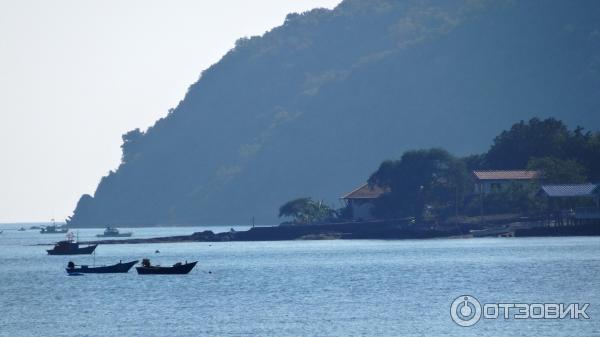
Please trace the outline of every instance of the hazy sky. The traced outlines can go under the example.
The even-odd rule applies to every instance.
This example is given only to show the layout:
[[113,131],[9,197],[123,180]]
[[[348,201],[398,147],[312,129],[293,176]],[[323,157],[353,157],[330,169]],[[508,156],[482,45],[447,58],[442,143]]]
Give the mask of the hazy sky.
[[0,222],[61,220],[70,215],[81,193],[93,193],[100,178],[117,167],[120,161],[121,134],[135,128],[145,129],[182,99],[189,85],[197,80],[201,71],[217,61],[233,46],[236,39],[245,36],[259,35],[283,23],[286,13],[304,11],[317,7],[333,8],[340,0],[255,0],[139,1],[105,0],[90,1],[0,0]]

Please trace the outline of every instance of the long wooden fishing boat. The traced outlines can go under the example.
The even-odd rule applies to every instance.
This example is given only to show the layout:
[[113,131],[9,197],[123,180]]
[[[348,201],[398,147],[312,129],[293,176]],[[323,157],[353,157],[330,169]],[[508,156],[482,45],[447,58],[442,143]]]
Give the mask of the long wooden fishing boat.
[[160,266],[151,266],[149,259],[143,259],[141,267],[136,267],[137,272],[141,275],[156,274],[187,274],[194,268],[197,263],[197,261],[189,263],[177,263],[172,266],[168,267]]
[[84,265],[76,266],[73,262],[69,262],[66,269],[67,273],[71,274],[76,273],[126,273],[139,261],[137,260],[124,263],[120,261],[116,264],[107,266],[92,266]]

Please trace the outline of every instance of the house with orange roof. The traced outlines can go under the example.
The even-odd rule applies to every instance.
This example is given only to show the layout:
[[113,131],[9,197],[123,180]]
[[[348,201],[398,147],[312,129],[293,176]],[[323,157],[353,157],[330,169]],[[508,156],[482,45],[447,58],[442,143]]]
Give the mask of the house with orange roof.
[[488,194],[494,192],[498,192],[509,187],[511,184],[518,183],[523,183],[521,184],[537,181],[541,176],[540,171],[532,170],[475,170],[473,174],[476,184],[476,192],[480,194]]
[[375,218],[373,214],[374,201],[385,193],[389,192],[389,188],[385,188],[375,185],[370,185],[366,183],[339,198],[352,210],[352,218],[355,220],[371,220]]

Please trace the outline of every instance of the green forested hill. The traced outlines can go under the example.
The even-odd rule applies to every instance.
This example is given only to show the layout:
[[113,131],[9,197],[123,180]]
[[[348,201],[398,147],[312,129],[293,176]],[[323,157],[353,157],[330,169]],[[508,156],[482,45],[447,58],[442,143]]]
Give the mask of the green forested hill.
[[83,195],[69,223],[73,226],[175,224],[246,224],[253,215],[258,223],[271,224],[276,221],[278,207],[285,201],[304,195],[335,202],[339,196],[361,184],[383,159],[399,156],[405,149],[440,146],[460,155],[487,150],[494,135],[521,119],[553,116],[572,126],[579,125],[598,130],[600,124],[600,1],[448,1],[346,0],[333,10],[317,9],[306,13],[288,15],[284,24],[260,37],[239,39],[235,48],[202,74],[179,105],[147,131],[134,130],[124,135],[123,160],[118,169],[102,179],[93,196]]

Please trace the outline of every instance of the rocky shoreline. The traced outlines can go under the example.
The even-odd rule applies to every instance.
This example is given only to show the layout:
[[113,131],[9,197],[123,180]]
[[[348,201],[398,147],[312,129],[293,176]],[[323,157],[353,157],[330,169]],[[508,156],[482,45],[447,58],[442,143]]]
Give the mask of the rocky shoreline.
[[128,244],[151,243],[198,242],[254,241],[310,240],[337,239],[422,239],[454,236],[463,234],[459,229],[451,230],[430,230],[406,227],[406,224],[400,224],[396,222],[372,222],[368,223],[343,223],[316,225],[277,226],[267,227],[253,227],[246,231],[231,231],[216,233],[209,231],[197,232],[190,235],[149,238],[139,238],[85,241],[81,244]]
[[[202,242],[266,241],[301,240],[363,239],[397,240],[402,239],[424,239],[458,237],[466,238],[475,236],[470,232],[471,226],[464,224],[442,229],[425,229],[403,223],[381,221],[383,222],[326,224],[320,225],[307,225],[260,227],[253,227],[246,231],[231,231],[216,233],[210,231],[196,232],[190,235],[171,236],[150,238],[137,238],[85,241],[81,244],[132,244],[155,243]],[[547,236],[600,236],[600,225],[591,225],[548,227],[535,226],[530,228],[524,227],[500,226],[489,231],[489,235],[475,235],[479,237],[513,236],[518,237]]]

